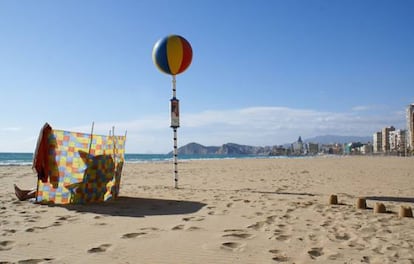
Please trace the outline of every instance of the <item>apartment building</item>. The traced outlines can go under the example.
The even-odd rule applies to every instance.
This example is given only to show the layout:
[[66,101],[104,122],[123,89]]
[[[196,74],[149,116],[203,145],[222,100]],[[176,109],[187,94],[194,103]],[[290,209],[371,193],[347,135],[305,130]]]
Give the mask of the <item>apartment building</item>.
[[403,155],[405,155],[406,151],[406,130],[397,129],[399,130],[390,131],[389,134],[389,138],[390,152],[393,153]]
[[412,104],[410,104],[407,108],[406,114],[407,128],[407,139],[408,147],[410,150],[414,150],[414,103]]
[[382,151],[382,132],[377,132],[373,134],[373,152],[376,153],[381,153]]
[[392,126],[388,127],[386,127],[382,129],[382,149],[383,153],[389,153],[390,151],[389,135],[391,131],[395,131],[395,128]]

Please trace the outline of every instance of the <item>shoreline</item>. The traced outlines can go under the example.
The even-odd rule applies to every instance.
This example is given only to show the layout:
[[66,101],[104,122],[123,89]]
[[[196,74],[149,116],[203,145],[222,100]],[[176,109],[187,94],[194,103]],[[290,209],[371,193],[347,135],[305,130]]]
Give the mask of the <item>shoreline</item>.
[[[347,155],[329,154],[307,155],[302,155],[278,156],[256,155],[249,155],[185,155],[184,156],[178,155],[178,162],[200,161],[217,160],[232,160],[259,159],[302,159],[325,158],[350,158],[354,157],[381,158],[414,158],[414,156],[381,155]],[[126,158],[124,163],[131,164],[156,163],[167,163],[173,161],[173,157],[167,157],[169,158],[157,159],[138,159],[140,160]],[[24,160],[20,161],[16,160],[0,160],[0,167],[15,166],[32,166],[32,160]],[[131,155],[136,155],[149,156],[153,155],[158,156],[168,156],[163,154],[128,154]]]

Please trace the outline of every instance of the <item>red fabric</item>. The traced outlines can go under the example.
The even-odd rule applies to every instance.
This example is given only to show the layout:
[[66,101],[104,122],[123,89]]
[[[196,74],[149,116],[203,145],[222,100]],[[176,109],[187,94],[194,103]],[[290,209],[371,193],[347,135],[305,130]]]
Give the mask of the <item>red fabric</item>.
[[48,156],[49,152],[49,145],[48,140],[50,133],[51,135],[52,130],[51,126],[47,123],[46,123],[41,130],[40,133],[34,157],[33,166],[33,167],[36,171],[39,179],[43,182],[48,182],[49,170]]

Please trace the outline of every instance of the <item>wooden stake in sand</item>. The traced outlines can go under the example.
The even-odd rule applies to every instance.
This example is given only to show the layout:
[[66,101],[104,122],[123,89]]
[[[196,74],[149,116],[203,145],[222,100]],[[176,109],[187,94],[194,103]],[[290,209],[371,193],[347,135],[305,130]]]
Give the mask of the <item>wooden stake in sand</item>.
[[89,155],[90,153],[93,140],[94,123],[93,121],[92,123],[90,137],[89,147],[88,152]]
[[386,213],[386,209],[384,204],[382,203],[377,202],[374,207],[374,213]]
[[330,205],[334,205],[338,204],[338,199],[337,195],[331,195],[329,198],[329,203]]
[[356,208],[359,209],[366,209],[367,207],[366,203],[366,199],[364,198],[358,198],[356,202]]
[[399,217],[413,217],[413,215],[411,207],[407,206],[403,206],[403,204],[400,208],[399,213]]

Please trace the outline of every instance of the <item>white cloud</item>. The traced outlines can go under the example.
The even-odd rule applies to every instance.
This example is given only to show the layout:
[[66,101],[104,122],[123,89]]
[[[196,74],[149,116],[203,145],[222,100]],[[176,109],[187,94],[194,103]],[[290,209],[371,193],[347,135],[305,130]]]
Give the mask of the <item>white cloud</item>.
[[354,106],[353,108],[352,106],[352,111],[366,111],[372,108],[371,106]]
[[1,131],[10,132],[20,131],[22,129],[19,127],[2,127],[4,128],[0,128]]

